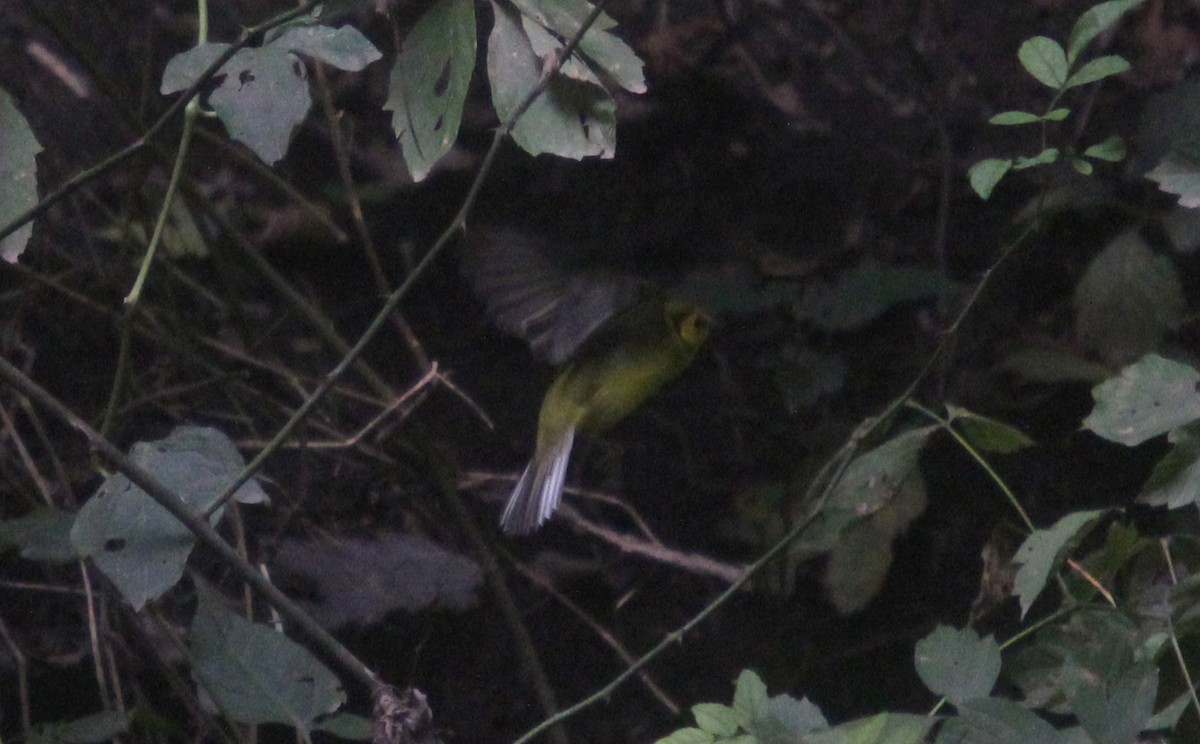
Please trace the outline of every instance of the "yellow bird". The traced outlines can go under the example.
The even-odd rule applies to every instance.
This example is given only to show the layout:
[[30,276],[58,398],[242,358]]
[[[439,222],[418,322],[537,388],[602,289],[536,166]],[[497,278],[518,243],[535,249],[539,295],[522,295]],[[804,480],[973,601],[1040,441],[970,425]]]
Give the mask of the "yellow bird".
[[698,306],[668,298],[642,281],[613,274],[568,275],[546,256],[547,247],[518,234],[473,236],[467,243],[464,269],[499,327],[528,341],[538,354],[561,369],[544,397],[540,412],[535,454],[515,487],[499,522],[508,535],[525,535],[538,528],[558,506],[576,433],[594,435],[616,424],[686,369],[709,333],[712,322]]

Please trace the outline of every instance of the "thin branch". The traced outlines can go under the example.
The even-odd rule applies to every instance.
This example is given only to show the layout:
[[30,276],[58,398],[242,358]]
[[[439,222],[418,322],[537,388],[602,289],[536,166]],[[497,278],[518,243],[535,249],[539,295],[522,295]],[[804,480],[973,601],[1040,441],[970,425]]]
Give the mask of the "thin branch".
[[377,676],[298,606],[238,555],[235,549],[219,536],[210,524],[191,510],[188,505],[147,471],[132,461],[82,419],[6,360],[0,356],[0,379],[45,409],[60,421],[82,434],[90,445],[127,477],[189,529],[199,540],[214,551],[219,558],[292,623],[333,662],[346,673],[373,690],[377,684]]
[[321,0],[305,0],[297,7],[276,16],[263,23],[245,30],[237,41],[224,50],[139,138],[95,165],[76,174],[44,197],[35,205],[19,215],[11,222],[0,229],[0,240],[4,239],[21,227],[46,211],[51,206],[72,193],[83,184],[101,175],[146,147],[150,140],[166,127],[168,122],[193,99],[225,63],[260,34],[308,13]]

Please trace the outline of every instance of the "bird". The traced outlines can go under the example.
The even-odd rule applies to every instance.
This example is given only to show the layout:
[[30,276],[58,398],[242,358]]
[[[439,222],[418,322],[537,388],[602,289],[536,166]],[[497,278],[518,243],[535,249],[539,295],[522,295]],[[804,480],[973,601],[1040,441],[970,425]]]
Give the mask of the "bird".
[[550,518],[559,504],[576,435],[596,436],[628,416],[689,366],[712,329],[713,321],[700,306],[673,298],[646,280],[612,271],[571,271],[551,258],[551,248],[542,241],[520,233],[482,231],[465,242],[464,272],[485,303],[490,318],[501,329],[526,340],[537,355],[559,368],[540,407],[534,455],[518,480],[500,518],[501,529],[509,536],[529,535]]

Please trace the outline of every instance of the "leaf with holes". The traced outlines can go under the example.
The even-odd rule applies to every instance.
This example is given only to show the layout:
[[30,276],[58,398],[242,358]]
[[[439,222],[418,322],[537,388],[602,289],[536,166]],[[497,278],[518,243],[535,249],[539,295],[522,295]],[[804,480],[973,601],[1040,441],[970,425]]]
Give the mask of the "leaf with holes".
[[456,141],[476,54],[476,26],[473,1],[469,0],[439,0],[420,19],[406,38],[391,72],[388,99],[383,108],[393,112],[392,125],[398,138],[412,178],[416,181],[422,181]]
[[1191,367],[1150,353],[1137,362],[1124,368],[1119,376],[1097,386],[1091,391],[1096,404],[1083,422],[1083,427],[1110,441],[1133,446],[1200,419],[1200,373]]
[[[580,54],[605,73],[622,88],[634,93],[644,93],[646,89],[642,63],[633,50],[610,31],[617,23],[608,15],[601,13],[580,41],[577,52],[563,66],[564,74],[578,58]],[[526,18],[530,19],[558,37],[552,45],[540,48],[538,44],[534,44],[535,53],[542,58],[563,48],[564,41],[574,38],[593,9],[593,5],[584,0],[514,0],[514,4]],[[531,41],[535,34],[529,33]]]
[[[91,558],[136,610],[172,587],[179,580],[195,540],[190,530],[126,477],[118,474],[109,477],[82,507],[71,530],[71,542],[79,555]],[[134,463],[145,469],[192,508],[199,510],[208,506],[231,485],[245,463],[228,437],[212,428],[181,426],[163,440],[136,443],[129,454]],[[260,486],[253,479],[239,488],[234,497],[249,504],[266,500]],[[218,510],[210,517],[213,525],[220,519],[222,511]]]
[[[551,79],[543,94],[536,99],[512,129],[512,137],[517,144],[531,154],[550,153],[575,159],[590,157],[611,158],[615,152],[615,105],[610,95],[601,87],[558,75]],[[505,5],[493,4],[495,20],[488,44],[487,63],[493,103],[501,120],[508,121],[515,115],[520,104],[539,81],[542,66],[523,27],[519,13]]]

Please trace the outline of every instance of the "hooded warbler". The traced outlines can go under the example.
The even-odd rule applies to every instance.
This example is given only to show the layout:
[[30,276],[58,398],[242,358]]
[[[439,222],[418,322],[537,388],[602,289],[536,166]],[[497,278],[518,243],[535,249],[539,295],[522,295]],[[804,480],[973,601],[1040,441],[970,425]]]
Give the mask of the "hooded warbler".
[[576,434],[595,435],[617,423],[685,370],[708,335],[712,324],[708,315],[697,306],[669,298],[646,282],[613,273],[567,273],[546,255],[547,248],[526,236],[505,233],[474,236],[467,242],[464,270],[486,304],[491,319],[502,329],[527,340],[537,354],[560,368],[540,407],[535,454],[516,485],[499,522],[508,535],[525,535],[537,529],[558,507]]

